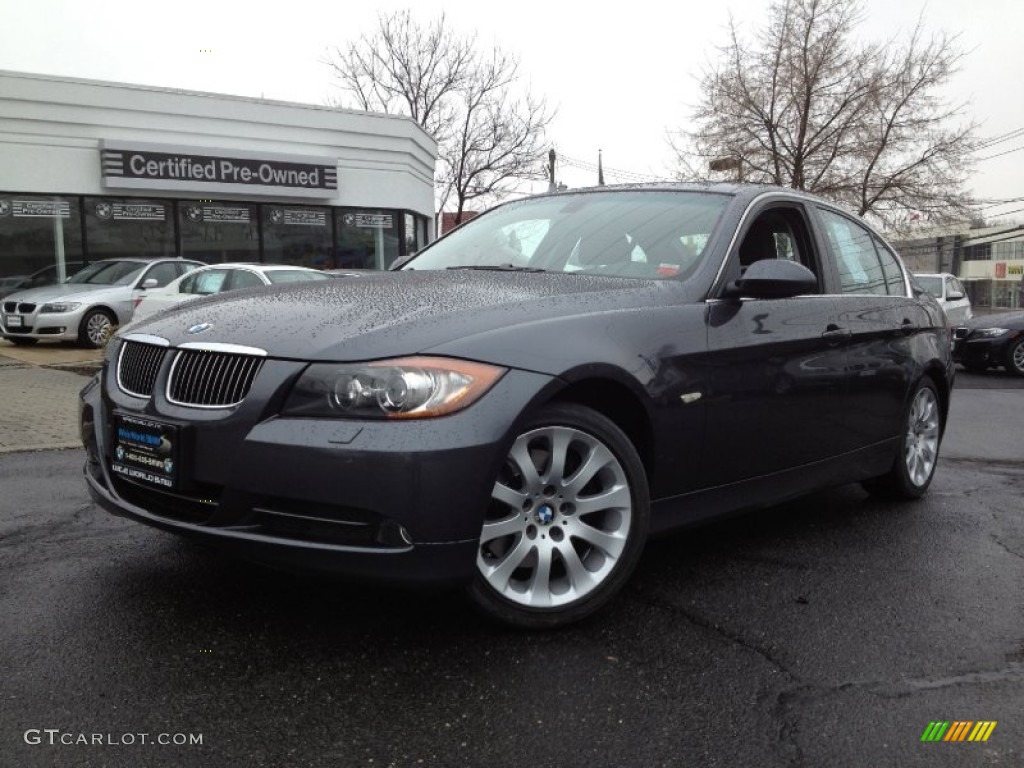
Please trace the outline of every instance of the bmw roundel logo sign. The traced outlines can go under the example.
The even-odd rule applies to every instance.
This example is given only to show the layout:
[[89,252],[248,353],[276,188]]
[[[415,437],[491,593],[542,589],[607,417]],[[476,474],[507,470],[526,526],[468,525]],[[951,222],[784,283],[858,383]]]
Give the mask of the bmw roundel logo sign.
[[191,327],[187,329],[186,333],[192,335],[200,334],[208,330],[213,327],[211,323],[201,323]]

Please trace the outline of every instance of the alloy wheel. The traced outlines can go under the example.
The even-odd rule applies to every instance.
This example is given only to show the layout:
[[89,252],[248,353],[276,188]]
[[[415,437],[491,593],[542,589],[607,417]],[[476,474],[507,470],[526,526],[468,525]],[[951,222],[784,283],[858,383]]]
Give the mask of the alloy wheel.
[[503,598],[526,608],[555,608],[577,602],[598,588],[611,575],[626,548],[633,520],[633,503],[628,475],[619,459],[601,439],[583,430],[565,426],[549,426],[528,431],[518,437],[492,490],[492,506],[483,526],[477,558],[478,571],[491,589]]
[[920,487],[927,484],[934,470],[938,454],[940,423],[939,405],[934,391],[929,387],[922,387],[916,394],[909,412],[905,444],[905,459],[908,478],[914,486]]
[[1024,340],[1019,340],[1010,351],[1009,355],[1010,367],[1013,372],[1024,377]]
[[87,317],[85,331],[89,343],[95,347],[101,347],[106,341],[112,325],[110,318],[104,312],[94,312]]

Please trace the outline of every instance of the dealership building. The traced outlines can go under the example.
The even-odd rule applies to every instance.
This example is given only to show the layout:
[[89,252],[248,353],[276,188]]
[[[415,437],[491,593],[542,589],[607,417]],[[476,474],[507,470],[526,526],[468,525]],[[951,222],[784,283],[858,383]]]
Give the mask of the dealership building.
[[410,118],[308,105],[162,88],[0,71],[0,278],[28,274],[57,264],[60,273],[83,262],[120,257],[183,257],[211,263],[238,261],[294,264],[320,268],[386,268],[399,256],[417,251],[433,237],[433,180],[437,143]]

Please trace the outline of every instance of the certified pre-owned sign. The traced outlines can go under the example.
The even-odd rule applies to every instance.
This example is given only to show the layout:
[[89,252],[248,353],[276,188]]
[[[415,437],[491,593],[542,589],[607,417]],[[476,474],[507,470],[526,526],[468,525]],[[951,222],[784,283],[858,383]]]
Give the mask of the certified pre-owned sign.
[[337,187],[337,167],[332,159],[277,155],[251,156],[232,151],[169,147],[164,145],[135,145],[107,142],[102,147],[101,165],[104,184],[109,187],[125,187],[139,189],[165,189],[196,192],[230,192],[245,187],[249,193],[318,197],[328,197]]

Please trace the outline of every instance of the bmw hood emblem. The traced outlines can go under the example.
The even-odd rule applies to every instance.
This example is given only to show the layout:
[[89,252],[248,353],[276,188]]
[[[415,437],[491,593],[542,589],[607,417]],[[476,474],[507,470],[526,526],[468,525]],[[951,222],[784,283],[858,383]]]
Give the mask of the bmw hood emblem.
[[191,326],[187,329],[186,333],[192,335],[200,334],[208,330],[213,327],[211,323],[202,323]]

